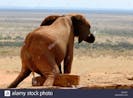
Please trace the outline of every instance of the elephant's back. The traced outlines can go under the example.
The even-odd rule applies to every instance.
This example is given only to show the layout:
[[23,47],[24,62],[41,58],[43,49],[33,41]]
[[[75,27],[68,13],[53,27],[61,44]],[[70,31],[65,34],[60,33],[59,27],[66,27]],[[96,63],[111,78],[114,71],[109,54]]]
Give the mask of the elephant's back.
[[47,37],[45,33],[45,36],[39,33],[30,33],[26,39],[25,44],[26,42],[25,46],[26,44],[27,49],[30,53],[31,54],[35,56],[45,54],[51,55],[55,60],[57,63],[60,63],[64,58],[66,50],[66,46],[59,38],[58,40],[54,37],[50,35],[47,34]]

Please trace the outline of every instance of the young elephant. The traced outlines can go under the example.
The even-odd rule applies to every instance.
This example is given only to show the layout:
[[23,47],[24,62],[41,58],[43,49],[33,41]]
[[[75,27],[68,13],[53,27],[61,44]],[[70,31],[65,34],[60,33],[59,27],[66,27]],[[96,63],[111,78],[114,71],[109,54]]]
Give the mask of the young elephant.
[[81,15],[77,14],[72,14],[74,15],[53,16],[49,16],[46,18],[44,20],[39,28],[28,34],[26,38],[23,46],[21,50],[21,56],[22,64],[22,68],[20,73],[13,83],[10,84],[9,88],[13,88],[15,87],[32,72],[35,72],[46,78],[46,80],[44,84],[44,86],[52,86],[56,75],[59,74],[61,69],[59,70],[61,63],[64,59],[64,73],[69,73],[71,72],[71,68],[73,57],[73,53],[74,37],[78,37],[78,39],[79,43],[83,41],[85,41],[89,43],[93,43],[95,39],[95,37],[90,32],[90,25],[85,18]]

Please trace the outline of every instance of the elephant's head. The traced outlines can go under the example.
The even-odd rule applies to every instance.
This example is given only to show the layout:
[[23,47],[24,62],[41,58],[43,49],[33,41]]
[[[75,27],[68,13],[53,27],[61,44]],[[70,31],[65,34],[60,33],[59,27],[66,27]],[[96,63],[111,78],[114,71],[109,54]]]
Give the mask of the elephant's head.
[[72,14],[68,15],[65,15],[61,16],[57,15],[53,15],[46,17],[43,21],[40,26],[49,25],[51,25],[57,18],[62,17],[70,17],[71,21],[72,21],[74,36],[80,37],[78,39],[79,43],[83,41],[85,41],[89,43],[93,43],[95,41],[95,37],[94,36],[90,31],[91,26],[90,26],[89,22],[85,19],[85,17],[79,14]]
[[94,36],[90,31],[91,26],[90,25],[88,21],[86,20],[84,16],[77,14],[73,15],[70,15],[72,20],[74,31],[75,36],[78,36],[79,37],[78,42],[79,40],[79,43],[83,41],[85,41],[89,43],[93,43],[95,41],[95,37]]

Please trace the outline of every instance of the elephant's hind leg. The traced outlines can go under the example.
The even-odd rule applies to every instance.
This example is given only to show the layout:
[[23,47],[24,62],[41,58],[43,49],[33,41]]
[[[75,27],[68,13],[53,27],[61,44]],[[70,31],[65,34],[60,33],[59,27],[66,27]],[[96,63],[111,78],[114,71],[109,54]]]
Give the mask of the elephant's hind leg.
[[22,81],[28,76],[30,76],[28,75],[32,72],[30,70],[26,69],[22,69],[22,70],[18,76],[8,87],[9,88],[13,88],[17,87],[18,84]]
[[46,79],[43,85],[44,86],[49,87],[53,86],[54,82],[55,76],[60,73],[59,69],[56,63],[53,58],[51,58],[49,54],[48,58],[45,54],[44,56],[40,56],[38,60],[36,57],[36,65],[39,70]]

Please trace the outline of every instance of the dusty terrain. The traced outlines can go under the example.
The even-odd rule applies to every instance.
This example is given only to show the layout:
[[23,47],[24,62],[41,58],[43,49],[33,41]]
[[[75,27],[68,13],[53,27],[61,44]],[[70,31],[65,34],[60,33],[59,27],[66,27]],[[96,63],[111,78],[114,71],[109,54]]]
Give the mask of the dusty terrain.
[[[80,77],[80,87],[93,86],[101,86],[120,85],[133,85],[133,65],[132,67],[133,61],[133,57],[119,57],[115,58],[110,56],[102,56],[93,58],[88,56],[84,56],[82,57],[76,56],[74,59],[72,70],[72,74],[79,75]],[[19,57],[20,56],[14,56],[10,57],[0,57],[0,88],[5,88],[16,78],[20,71],[21,67],[21,61]],[[18,87],[19,88],[30,88],[32,87],[31,84],[32,75],[31,75],[21,83]]]

